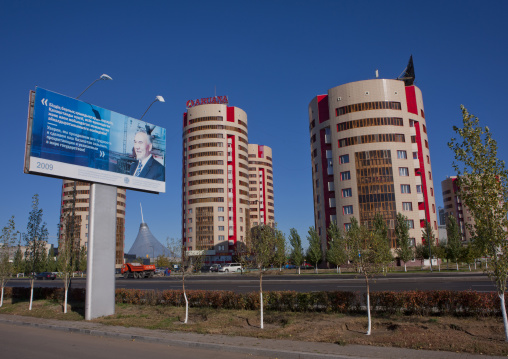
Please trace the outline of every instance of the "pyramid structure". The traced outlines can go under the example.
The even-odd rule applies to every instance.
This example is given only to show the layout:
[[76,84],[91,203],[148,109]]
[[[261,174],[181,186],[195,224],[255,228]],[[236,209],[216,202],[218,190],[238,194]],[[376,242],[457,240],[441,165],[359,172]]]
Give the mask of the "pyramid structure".
[[156,258],[159,256],[167,256],[168,251],[153,235],[150,231],[148,225],[143,222],[140,225],[139,231],[135,241],[134,242],[129,251],[128,254],[132,255],[136,255],[136,257],[146,258],[147,256],[151,258]]

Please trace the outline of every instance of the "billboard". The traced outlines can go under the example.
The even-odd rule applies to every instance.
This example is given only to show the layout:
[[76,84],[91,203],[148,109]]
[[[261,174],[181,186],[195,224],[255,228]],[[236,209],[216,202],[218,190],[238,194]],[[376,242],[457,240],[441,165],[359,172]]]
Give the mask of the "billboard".
[[62,95],[37,87],[35,92],[31,90],[29,110],[24,172],[105,184],[151,192],[165,192],[165,171],[166,129]]

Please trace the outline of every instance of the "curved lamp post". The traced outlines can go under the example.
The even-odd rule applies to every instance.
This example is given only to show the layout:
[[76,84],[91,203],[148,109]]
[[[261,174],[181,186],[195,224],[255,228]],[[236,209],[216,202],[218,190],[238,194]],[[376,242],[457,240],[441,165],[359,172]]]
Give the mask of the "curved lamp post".
[[75,98],[77,99],[84,93],[94,84],[98,81],[103,80],[113,80],[110,76],[106,74],[102,74],[99,78],[95,80],[83,91]]
[[149,105],[147,109],[139,119],[140,120],[141,120],[150,108],[155,102],[165,102],[164,98],[162,96],[158,95],[157,95],[154,101]]

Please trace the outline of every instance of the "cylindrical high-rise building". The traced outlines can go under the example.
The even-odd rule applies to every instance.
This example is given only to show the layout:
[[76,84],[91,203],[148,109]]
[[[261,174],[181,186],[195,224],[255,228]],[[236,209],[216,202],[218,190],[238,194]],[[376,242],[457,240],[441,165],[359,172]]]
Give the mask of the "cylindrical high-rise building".
[[332,221],[336,221],[339,228],[348,229],[353,216],[363,225],[371,226],[375,214],[380,213],[387,222],[393,247],[396,247],[394,231],[396,213],[400,212],[408,218],[411,239],[415,245],[423,242],[422,231],[428,219],[437,239],[437,219],[428,139],[421,90],[409,82],[386,79],[375,79],[345,84],[328,90],[328,94],[315,97],[309,105],[310,139],[313,179],[315,223],[322,242],[323,250],[327,248],[326,230]]
[[231,261],[238,242],[245,242],[247,228],[246,225],[249,214],[249,182],[247,115],[241,108],[227,106],[226,98],[219,97],[201,101],[189,101],[187,105],[188,109],[183,118],[182,221],[182,236],[184,248],[191,255],[197,251],[205,251],[207,263],[224,262]]
[[275,223],[274,214],[274,199],[273,182],[272,159],[272,150],[270,147],[256,144],[248,144],[249,170],[249,186],[250,208],[250,226],[253,227],[259,225],[268,225],[273,227]]
[[[75,225],[75,229],[74,238],[79,239],[79,243],[74,244],[75,247],[83,247],[87,248],[88,242],[88,237],[90,186],[90,182],[67,180],[63,180],[62,191],[62,195],[60,229],[60,237],[64,236],[68,232],[64,230],[65,224],[65,218],[71,216],[74,211]],[[115,264],[118,269],[123,264],[125,231],[126,189],[117,187],[117,194],[116,239],[116,253]],[[73,207],[74,197],[74,189],[75,191],[75,204]]]

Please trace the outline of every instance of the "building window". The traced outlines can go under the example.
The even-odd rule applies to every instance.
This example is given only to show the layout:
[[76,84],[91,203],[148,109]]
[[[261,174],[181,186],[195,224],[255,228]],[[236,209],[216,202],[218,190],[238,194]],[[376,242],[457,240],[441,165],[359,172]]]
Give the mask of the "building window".
[[224,207],[218,207],[218,212],[224,212]]
[[192,209],[188,209],[188,214],[192,214]]
[[416,136],[411,136],[411,143],[416,143]]
[[411,185],[405,184],[401,184],[401,193],[406,194],[407,194],[411,193],[410,186]]
[[427,140],[423,141],[425,142],[425,146],[428,150],[428,147],[429,149],[428,142]]
[[409,122],[410,127],[414,127],[414,125],[415,121],[410,119]]
[[435,204],[432,204],[432,208],[434,214],[435,212]]
[[428,155],[426,157],[427,159],[427,163],[430,164],[430,156]]
[[223,222],[224,220],[224,216],[220,216],[218,217],[218,221],[219,221]]
[[340,177],[342,181],[346,180],[350,180],[351,179],[350,172],[351,171],[340,172]]
[[320,180],[316,179],[315,184],[316,184],[316,188],[319,188],[319,181]]
[[342,164],[349,163],[349,155],[347,154],[345,155],[343,155],[339,156],[339,164]]
[[224,241],[224,235],[219,235],[218,238],[219,241]]
[[416,238],[409,238],[409,242],[411,247],[415,247],[416,246],[415,239]]
[[192,233],[192,227],[189,227],[188,229],[188,233]]
[[404,150],[397,150],[397,158],[400,159],[407,159],[407,152]]
[[406,222],[408,226],[409,229],[414,229],[414,220],[407,220]]
[[413,152],[413,159],[418,159],[418,152]]
[[430,171],[428,172],[429,180],[432,180],[432,175]]
[[403,206],[403,211],[411,211],[413,210],[412,206],[412,202],[403,202],[402,205],[403,205],[402,208]]
[[433,197],[434,196],[434,192],[432,186],[430,189],[431,196]]
[[417,194],[418,193],[422,193],[422,186],[420,185],[416,185]]
[[353,206],[351,205],[347,205],[349,206],[343,206],[343,213],[344,215],[348,215],[353,214]]
[[402,176],[409,176],[409,172],[407,167],[399,167],[399,175]]
[[218,226],[218,230],[220,231],[224,231],[224,226]]
[[318,210],[317,215],[318,221],[320,218],[320,210],[319,212]]
[[344,224],[344,228],[347,232],[350,228],[351,230],[351,223],[346,223]]
[[317,195],[317,203],[320,203],[320,197],[321,196]]
[[347,197],[352,197],[352,189],[350,188],[345,188],[347,189],[342,189],[342,197],[346,198]]

